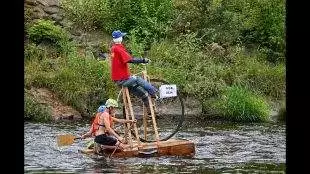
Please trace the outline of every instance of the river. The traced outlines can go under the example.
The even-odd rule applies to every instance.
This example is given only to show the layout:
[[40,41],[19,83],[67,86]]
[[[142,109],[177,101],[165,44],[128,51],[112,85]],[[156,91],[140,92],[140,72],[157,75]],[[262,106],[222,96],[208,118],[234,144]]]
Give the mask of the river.
[[70,134],[79,135],[86,132],[89,128],[89,121],[54,123],[49,124],[25,122],[24,125],[24,169],[25,173],[144,173],[142,174],[151,173],[285,173],[286,155],[286,129],[285,124],[275,123],[266,123],[244,124],[198,121],[193,121],[193,119],[189,119],[184,122],[182,129],[172,138],[180,138],[189,140],[194,142],[196,146],[196,153],[194,157],[190,158],[170,157],[134,158],[119,159],[115,158],[109,159],[104,159],[92,158],[78,152],[78,149],[85,147],[87,140],[78,141],[69,146],[58,147],[56,141],[56,135],[71,133]]

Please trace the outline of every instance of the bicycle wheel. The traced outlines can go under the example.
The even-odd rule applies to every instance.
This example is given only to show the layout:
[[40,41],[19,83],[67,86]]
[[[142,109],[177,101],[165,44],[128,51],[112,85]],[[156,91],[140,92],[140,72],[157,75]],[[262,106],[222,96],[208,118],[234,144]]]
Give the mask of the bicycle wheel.
[[[157,99],[152,99],[153,103],[155,107],[155,114],[157,129],[159,136],[160,141],[165,141],[169,139],[175,135],[179,131],[182,126],[184,119],[184,106],[182,97],[180,93],[178,92],[176,97],[163,98]],[[135,118],[137,119],[137,125],[140,141],[145,142],[156,142],[155,133],[151,116],[147,116],[145,122],[143,119],[143,103],[141,99],[131,94],[130,94],[132,106]],[[150,83],[158,89],[162,85],[167,85],[171,83],[169,83],[163,80],[157,79],[151,79]],[[124,109],[122,92],[120,91],[118,97],[118,101],[121,105],[122,110],[117,112],[122,113],[124,119],[125,115]],[[135,135],[133,129],[131,132],[134,137]],[[146,130],[144,125],[146,121]],[[159,97],[159,89],[157,94]]]

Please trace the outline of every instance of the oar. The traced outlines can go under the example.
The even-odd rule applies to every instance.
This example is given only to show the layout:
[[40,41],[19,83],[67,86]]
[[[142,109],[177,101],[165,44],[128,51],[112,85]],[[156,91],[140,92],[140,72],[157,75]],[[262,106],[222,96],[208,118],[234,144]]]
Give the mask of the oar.
[[65,134],[67,135],[58,135],[57,138],[57,145],[60,146],[65,146],[73,144],[75,140],[80,139],[82,138],[80,137],[78,137],[74,135],[70,134]]

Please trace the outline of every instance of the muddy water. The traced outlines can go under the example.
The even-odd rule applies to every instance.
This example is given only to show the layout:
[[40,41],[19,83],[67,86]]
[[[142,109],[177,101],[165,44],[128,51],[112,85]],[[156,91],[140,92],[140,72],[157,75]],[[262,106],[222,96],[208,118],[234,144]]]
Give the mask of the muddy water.
[[[190,158],[166,157],[141,158],[111,159],[102,159],[94,158],[78,153],[78,149],[83,148],[86,144],[87,140],[78,141],[70,146],[58,147],[56,143],[56,135],[69,133],[74,134],[80,134],[88,131],[89,122],[62,123],[52,124],[31,123],[27,122],[24,125],[25,132],[24,149],[24,167],[25,173],[130,173],[285,173],[286,143],[285,125],[281,124],[267,123],[261,124],[227,124],[201,121],[191,122],[187,120],[184,125],[182,130],[173,137],[176,138],[187,139],[194,142],[196,146],[196,153],[194,157]],[[167,128],[167,132],[172,131]]]

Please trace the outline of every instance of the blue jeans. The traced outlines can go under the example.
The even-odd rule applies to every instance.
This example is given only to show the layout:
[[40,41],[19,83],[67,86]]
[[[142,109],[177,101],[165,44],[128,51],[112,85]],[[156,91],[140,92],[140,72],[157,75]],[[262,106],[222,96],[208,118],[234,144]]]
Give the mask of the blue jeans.
[[129,91],[129,92],[142,99],[142,100],[147,108],[149,107],[148,98],[148,94],[152,96],[156,95],[155,94],[158,90],[148,82],[140,77],[136,76],[131,76],[126,80],[121,80],[115,81],[117,85],[127,87]]

